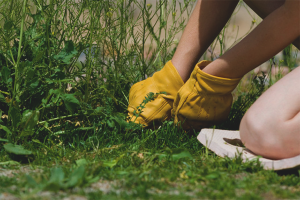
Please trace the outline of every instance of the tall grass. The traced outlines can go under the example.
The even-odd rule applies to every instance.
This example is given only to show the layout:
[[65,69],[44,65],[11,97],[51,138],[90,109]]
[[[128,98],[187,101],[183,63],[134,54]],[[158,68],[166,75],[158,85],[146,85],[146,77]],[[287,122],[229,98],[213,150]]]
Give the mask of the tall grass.
[[[16,142],[25,137],[32,137],[36,132],[36,125],[43,126],[51,132],[48,126],[60,120],[77,117],[84,117],[87,121],[90,116],[108,116],[118,113],[124,117],[128,103],[127,96],[131,84],[145,78],[158,69],[169,59],[175,46],[174,41],[176,34],[181,32],[192,9],[194,0],[186,0],[182,2],[164,0],[154,1],[123,0],[113,1],[106,0],[102,1],[48,0],[19,0],[13,1],[5,0],[0,2],[0,25],[0,60],[1,64],[0,97],[1,103],[0,116],[8,116],[1,119],[0,136]],[[80,55],[86,57],[86,61],[78,61]]]

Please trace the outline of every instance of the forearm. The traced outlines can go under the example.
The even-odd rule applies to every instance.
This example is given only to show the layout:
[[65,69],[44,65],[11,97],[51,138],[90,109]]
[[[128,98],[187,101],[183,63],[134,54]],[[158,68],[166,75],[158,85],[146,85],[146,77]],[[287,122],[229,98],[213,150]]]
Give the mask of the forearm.
[[[299,35],[299,25],[300,23],[299,6],[295,8],[286,3],[273,12],[246,37],[239,43],[219,58],[202,70],[205,72],[216,76],[232,78],[242,77],[245,74],[269,59],[275,55],[295,40]],[[298,2],[294,3],[296,7]]]
[[293,43],[294,46],[299,50],[300,50],[300,37],[298,37]]
[[172,62],[178,71],[183,80],[186,81],[189,77],[195,65],[203,54],[214,40],[227,22],[234,10],[239,1],[237,0],[215,1],[217,0],[199,0],[196,5],[194,10],[183,33],[176,51],[172,59]]
[[[278,0],[266,1],[248,0],[244,0],[245,3],[258,15],[263,19],[265,18],[271,13],[275,10],[282,6],[285,2],[285,0]],[[293,43],[294,46],[300,50],[300,37],[298,37]]]

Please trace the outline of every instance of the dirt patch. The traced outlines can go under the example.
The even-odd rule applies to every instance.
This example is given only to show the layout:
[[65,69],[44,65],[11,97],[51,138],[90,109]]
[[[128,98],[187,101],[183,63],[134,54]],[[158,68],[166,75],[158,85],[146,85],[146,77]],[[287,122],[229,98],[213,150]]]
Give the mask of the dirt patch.
[[0,195],[0,200],[18,200],[20,199],[11,194],[7,193],[3,193],[1,194]]
[[248,174],[243,172],[244,173],[239,173],[234,175],[234,178],[239,180],[243,179],[248,176]]
[[0,176],[5,176],[11,178],[12,178],[20,174],[24,174],[39,173],[43,173],[43,170],[41,169],[34,169],[30,166],[21,166],[20,168],[16,169],[6,169],[0,168]]
[[63,198],[63,200],[87,200],[87,198],[83,196],[73,195],[71,195],[71,196]]

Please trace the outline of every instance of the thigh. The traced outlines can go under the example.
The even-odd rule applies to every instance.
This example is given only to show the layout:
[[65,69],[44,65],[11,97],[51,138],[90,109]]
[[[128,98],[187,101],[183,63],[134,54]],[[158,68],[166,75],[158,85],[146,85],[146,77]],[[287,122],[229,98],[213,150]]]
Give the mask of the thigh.
[[267,90],[249,109],[242,120],[240,127],[240,132],[242,140],[245,144],[245,146],[254,152],[265,157],[276,159],[292,157],[300,154],[300,67],[298,67],[280,80]]

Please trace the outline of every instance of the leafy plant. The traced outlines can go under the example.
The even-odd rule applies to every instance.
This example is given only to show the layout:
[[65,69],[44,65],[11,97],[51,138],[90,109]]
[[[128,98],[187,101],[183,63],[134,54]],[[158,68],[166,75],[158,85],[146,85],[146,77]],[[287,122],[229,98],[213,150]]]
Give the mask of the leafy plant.
[[[177,10],[176,1],[159,0],[155,6],[144,1],[131,0],[125,1],[86,1],[78,2],[74,0],[61,1],[31,0],[19,0],[13,1],[5,0],[0,3],[0,20],[3,25],[0,29],[0,64],[0,88],[1,116],[9,116],[0,121],[0,137],[7,138],[10,143],[21,145],[25,141],[29,141],[33,138],[39,138],[49,134],[49,137],[69,133],[95,130],[100,127],[94,123],[99,120],[101,125],[114,129],[116,125],[119,130],[124,129],[135,131],[125,121],[127,107],[128,103],[126,94],[133,83],[147,76],[162,66],[173,48],[175,35],[184,29],[185,19],[181,16],[186,12],[189,16],[194,0],[189,0],[179,3],[179,10]],[[74,120],[78,119],[86,121],[74,130],[58,130],[64,127],[62,120]],[[168,19],[172,17],[172,24],[168,24]],[[146,41],[150,41],[150,46],[145,46]],[[85,56],[85,61],[78,60]],[[58,124],[59,128],[52,128]],[[142,112],[142,106],[138,112]]]

